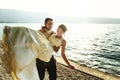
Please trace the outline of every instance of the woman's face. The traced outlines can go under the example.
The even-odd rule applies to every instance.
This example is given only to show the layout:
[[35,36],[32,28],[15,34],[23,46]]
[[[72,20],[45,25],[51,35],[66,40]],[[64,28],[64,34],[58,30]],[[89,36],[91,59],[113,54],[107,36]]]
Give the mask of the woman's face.
[[62,36],[64,33],[64,31],[60,28],[58,28],[57,31],[57,36],[62,37]]

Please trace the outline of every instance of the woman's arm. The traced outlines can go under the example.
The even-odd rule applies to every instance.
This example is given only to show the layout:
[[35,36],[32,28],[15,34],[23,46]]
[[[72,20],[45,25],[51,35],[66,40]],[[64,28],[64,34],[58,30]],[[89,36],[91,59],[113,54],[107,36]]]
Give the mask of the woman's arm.
[[74,66],[71,65],[66,57],[65,52],[66,41],[64,39],[62,42],[61,53],[61,55],[63,59],[66,63],[68,66],[69,67],[73,69],[74,69]]

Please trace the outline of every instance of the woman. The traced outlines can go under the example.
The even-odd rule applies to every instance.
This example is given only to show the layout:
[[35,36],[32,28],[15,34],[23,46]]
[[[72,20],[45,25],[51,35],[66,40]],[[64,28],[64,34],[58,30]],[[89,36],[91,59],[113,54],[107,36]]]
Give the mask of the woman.
[[57,52],[61,46],[61,55],[64,60],[68,66],[68,67],[73,68],[74,68],[69,62],[66,57],[65,54],[66,41],[67,40],[63,39],[63,35],[67,30],[66,26],[63,24],[62,24],[58,26],[57,30],[57,34],[53,34],[48,38],[50,39],[48,39],[55,52]]

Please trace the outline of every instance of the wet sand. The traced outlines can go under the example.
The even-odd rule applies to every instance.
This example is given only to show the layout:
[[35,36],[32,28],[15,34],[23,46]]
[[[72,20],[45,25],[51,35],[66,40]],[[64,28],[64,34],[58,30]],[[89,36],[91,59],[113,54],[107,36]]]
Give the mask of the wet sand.
[[58,76],[58,80],[103,80],[101,79],[96,77],[80,71],[79,70],[71,69],[67,67],[66,66],[59,63],[57,63],[57,70],[58,68],[57,72]]

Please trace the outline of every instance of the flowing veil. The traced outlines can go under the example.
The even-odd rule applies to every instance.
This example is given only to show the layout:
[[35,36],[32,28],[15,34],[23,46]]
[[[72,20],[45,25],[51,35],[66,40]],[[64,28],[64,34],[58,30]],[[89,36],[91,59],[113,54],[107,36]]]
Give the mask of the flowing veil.
[[3,36],[4,47],[3,47],[5,52],[3,57],[2,59],[3,61],[6,65],[8,70],[12,75],[12,76],[16,78],[16,80],[39,80],[39,78],[36,66],[36,58],[38,58],[46,62],[48,62],[50,59],[52,55],[53,50],[52,47],[51,47],[49,42],[46,38],[40,31],[36,31],[29,28],[23,27],[10,27],[6,26],[4,29]]

